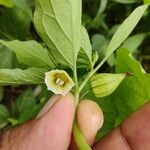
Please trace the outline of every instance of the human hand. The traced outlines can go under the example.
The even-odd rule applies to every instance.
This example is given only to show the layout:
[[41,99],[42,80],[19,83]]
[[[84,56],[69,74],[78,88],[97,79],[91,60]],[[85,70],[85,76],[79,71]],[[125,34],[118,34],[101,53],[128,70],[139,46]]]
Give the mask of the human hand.
[[136,112],[134,113],[125,120],[118,128],[114,129],[111,133],[106,136],[99,142],[95,145],[93,149],[96,150],[150,150],[150,103],[148,103]]
[[[28,122],[21,126],[14,129],[8,130],[1,138],[1,149],[4,150],[35,150],[51,150],[49,149],[58,150],[68,150],[68,146],[70,150],[76,149],[75,145],[73,140],[70,145],[71,138],[71,134],[72,126],[74,115],[74,103],[72,95],[69,94],[64,97],[54,96],[52,100],[45,105],[42,112],[38,116],[39,118]],[[150,135],[149,131],[150,123],[149,117],[150,113],[150,104],[147,105],[134,114],[130,117],[119,127],[113,131],[93,147],[94,150],[111,150],[109,149],[118,150],[126,150],[130,149],[137,150],[150,150]],[[84,124],[84,125],[79,124],[87,139],[89,144],[92,144],[98,128],[102,125],[103,119],[102,113],[96,116],[94,111],[90,112],[91,116],[86,118],[86,113],[78,111],[78,120],[80,123],[80,117]],[[95,120],[98,121],[98,125],[95,126]],[[57,102],[52,106],[52,105],[56,100],[57,98]],[[88,103],[91,101],[83,101]],[[91,127],[92,130],[89,130],[90,125]],[[92,110],[91,107],[87,109]],[[91,117],[91,120],[87,119]],[[80,106],[82,107],[82,102]],[[49,110],[50,106],[52,108]],[[99,116],[99,119],[96,117]],[[84,119],[81,117],[85,117]]]
[[[72,139],[72,142],[71,140],[72,128],[74,117],[75,109],[74,98],[71,94],[67,94],[65,97],[58,95],[53,96],[50,101],[46,102],[48,103],[43,107],[42,111],[38,114],[37,118],[30,121],[18,127],[7,130],[1,137],[0,148],[2,150],[67,150],[70,144],[70,150],[76,149],[76,147]],[[86,137],[89,144],[93,144],[95,136],[98,130],[102,125],[103,121],[103,116],[101,111],[97,105],[97,104],[91,101],[87,100],[85,100],[84,103],[80,102],[79,108],[77,112],[77,119],[79,122],[79,126],[81,123],[81,128],[85,134]],[[89,113],[87,113],[87,111],[82,111],[82,106],[86,107]],[[98,107],[98,110],[93,110],[93,107],[92,109],[94,103],[94,107]]]

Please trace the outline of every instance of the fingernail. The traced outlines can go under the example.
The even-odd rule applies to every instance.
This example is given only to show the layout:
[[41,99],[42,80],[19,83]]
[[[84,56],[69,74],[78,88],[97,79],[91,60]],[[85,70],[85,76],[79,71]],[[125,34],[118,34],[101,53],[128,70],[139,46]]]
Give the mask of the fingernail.
[[55,104],[58,99],[59,99],[60,95],[55,95],[51,97],[48,101],[43,107],[39,113],[38,114],[36,118],[37,119],[41,118],[44,114],[46,114],[51,107]]

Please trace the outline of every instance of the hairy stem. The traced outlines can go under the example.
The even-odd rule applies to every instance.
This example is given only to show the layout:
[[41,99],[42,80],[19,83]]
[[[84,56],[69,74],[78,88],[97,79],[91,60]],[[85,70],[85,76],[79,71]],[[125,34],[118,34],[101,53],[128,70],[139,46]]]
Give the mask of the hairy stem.
[[75,88],[75,97],[76,107],[78,105],[79,99],[79,93],[78,80],[77,73],[77,69],[76,65],[74,70],[74,74]]
[[[91,149],[86,140],[79,127],[76,120],[76,117],[75,117],[73,125],[73,135],[77,146],[79,150],[91,150]],[[75,93],[74,93],[76,105],[76,110],[79,102],[79,90],[78,83],[77,72],[77,68],[75,67],[74,71],[74,75],[75,87],[76,85],[75,89]]]
[[[92,150],[88,144],[78,125],[77,123],[76,116],[74,121],[73,128],[73,135],[77,146],[79,150]],[[95,69],[91,71],[83,82],[79,88],[78,86],[77,71],[77,70],[75,67],[74,74],[74,78],[76,86],[75,93],[76,109],[79,102],[79,94],[85,85],[88,81],[94,74],[104,63],[107,59],[106,56]]]

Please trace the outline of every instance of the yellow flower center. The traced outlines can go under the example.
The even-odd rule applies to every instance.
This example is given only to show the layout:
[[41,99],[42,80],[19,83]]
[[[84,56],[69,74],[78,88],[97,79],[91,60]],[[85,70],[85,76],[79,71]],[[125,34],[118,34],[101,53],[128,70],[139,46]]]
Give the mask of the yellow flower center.
[[59,86],[64,86],[68,80],[68,79],[64,73],[59,73],[55,74],[55,79],[54,83],[55,83]]

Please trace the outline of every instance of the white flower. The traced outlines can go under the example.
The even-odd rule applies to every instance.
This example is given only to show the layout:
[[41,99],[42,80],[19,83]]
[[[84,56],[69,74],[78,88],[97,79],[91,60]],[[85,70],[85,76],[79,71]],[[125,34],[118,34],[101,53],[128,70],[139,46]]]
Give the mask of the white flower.
[[57,70],[52,70],[48,72],[45,73],[45,82],[48,88],[48,90],[50,90],[56,94],[60,94],[64,96],[71,90],[74,85],[74,82],[73,81],[69,76],[66,71],[62,70],[55,69]]

